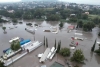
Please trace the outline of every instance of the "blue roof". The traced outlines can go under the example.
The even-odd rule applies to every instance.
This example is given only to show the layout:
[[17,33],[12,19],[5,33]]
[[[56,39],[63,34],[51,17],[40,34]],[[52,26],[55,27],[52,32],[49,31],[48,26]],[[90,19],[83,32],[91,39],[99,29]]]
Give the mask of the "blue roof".
[[32,40],[28,39],[26,40],[24,40],[20,42],[20,45],[24,45],[26,43],[30,42]]
[[20,42],[24,40],[24,38],[20,38]]
[[5,53],[7,52],[5,51],[7,51],[11,48],[9,48],[2,51]]

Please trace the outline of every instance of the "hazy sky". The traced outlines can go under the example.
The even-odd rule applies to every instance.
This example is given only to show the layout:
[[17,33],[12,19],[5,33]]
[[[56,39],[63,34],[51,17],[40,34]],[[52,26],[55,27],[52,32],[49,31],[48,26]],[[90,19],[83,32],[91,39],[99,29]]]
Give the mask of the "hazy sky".
[[100,0],[58,0],[60,1],[73,2],[77,3],[90,4],[100,5]]
[[0,2],[17,2],[22,0],[0,0]]
[[[91,4],[100,5],[100,0],[58,0],[60,1],[73,2],[78,3]],[[20,1],[22,0],[0,0],[0,2],[15,2]]]

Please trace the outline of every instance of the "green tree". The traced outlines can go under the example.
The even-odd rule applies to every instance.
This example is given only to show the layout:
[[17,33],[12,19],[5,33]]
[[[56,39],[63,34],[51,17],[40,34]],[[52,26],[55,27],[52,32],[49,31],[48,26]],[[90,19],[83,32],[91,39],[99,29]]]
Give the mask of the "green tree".
[[24,22],[19,22],[19,24],[22,24]]
[[55,45],[54,46],[56,50],[56,38],[55,40]]
[[13,24],[14,23],[17,23],[17,19],[13,18],[15,19],[12,19]]
[[16,10],[14,13],[15,18],[22,18],[22,16],[24,12],[24,11],[20,9],[21,10]]
[[76,67],[80,67],[77,65],[73,66]]
[[100,25],[99,23],[99,27],[100,29]]
[[45,45],[45,35],[44,37],[44,47]]
[[66,57],[66,56],[70,56],[70,52],[71,53],[69,48],[62,48],[59,53],[63,56]]
[[86,31],[92,31],[92,30],[95,26],[96,25],[92,22],[86,22],[88,23],[84,23],[83,26],[83,30]]
[[6,27],[2,27],[2,28],[5,32],[6,28]]
[[95,50],[95,54],[96,52],[100,57],[100,43],[99,45],[99,49]]
[[31,23],[27,23],[25,24],[31,26],[33,24]]
[[100,23],[100,19],[97,17],[93,19],[93,22],[96,24]]
[[20,49],[20,42],[18,41],[13,41],[11,44],[11,49],[15,51],[18,51],[16,50]]
[[77,26],[80,28],[84,27],[83,26],[83,22],[80,20],[79,22],[78,20]]
[[41,17],[42,16],[43,16],[45,12],[44,11],[43,9],[36,9],[34,13],[34,18],[40,19]]
[[65,6],[63,3],[61,6],[62,11],[63,9],[64,11]]
[[46,46],[48,49],[48,41],[46,37]]
[[74,18],[75,17],[68,19],[72,22],[77,22],[77,18],[76,17]]
[[85,58],[82,51],[80,50],[76,50],[71,58],[72,61],[80,62],[79,63],[84,61],[85,59]]
[[82,19],[88,19],[88,15],[86,14],[82,14]]
[[95,49],[96,41],[98,39],[96,39],[93,46],[92,46],[91,50],[93,53]]
[[29,20],[34,18],[33,14],[29,11],[26,11],[23,15],[23,19],[25,19]]
[[100,32],[99,31],[98,36],[100,36]]
[[60,20],[60,16],[56,14],[49,14],[51,15],[47,15],[47,21],[59,21]]
[[59,41],[58,44],[57,51],[55,52],[59,53],[61,46],[61,41]]
[[58,25],[62,28],[63,27],[63,23],[62,22]]
[[0,61],[0,67],[5,67],[3,62]]
[[60,14],[62,19],[66,19],[68,16],[68,11],[62,10],[61,9]]

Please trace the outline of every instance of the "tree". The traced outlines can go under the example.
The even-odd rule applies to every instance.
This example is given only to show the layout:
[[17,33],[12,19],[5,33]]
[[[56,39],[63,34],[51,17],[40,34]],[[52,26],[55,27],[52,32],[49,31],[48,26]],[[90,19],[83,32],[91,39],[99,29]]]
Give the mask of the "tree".
[[2,27],[2,28],[5,32],[6,28],[6,27]]
[[44,47],[45,45],[45,35],[44,37]]
[[63,3],[61,6],[62,11],[65,7],[65,5]]
[[79,63],[84,61],[85,59],[85,58],[82,51],[80,50],[76,50],[71,58],[72,61],[80,62]]
[[73,66],[76,67],[80,67],[77,65]]
[[82,14],[82,19],[88,19],[88,15],[86,14]]
[[13,24],[14,23],[17,23],[17,19],[13,18],[15,19],[12,19]]
[[86,22],[88,23],[84,23],[83,26],[83,30],[86,31],[92,31],[92,30],[95,26],[96,25],[92,22]]
[[25,24],[31,26],[33,24],[31,23],[27,23]]
[[56,50],[56,38],[55,40],[55,45],[54,46]]
[[69,15],[70,13],[69,12],[71,11],[65,10],[57,10],[56,12],[60,11],[60,14],[62,19],[65,19],[70,16]]
[[63,23],[62,22],[58,25],[62,28],[63,27]]
[[22,16],[24,12],[24,11],[20,9],[21,10],[16,10],[14,13],[15,18],[22,18]]
[[61,41],[59,41],[58,44],[57,51],[55,52],[59,53],[61,46]]
[[46,47],[48,47],[48,41],[46,37]]
[[96,39],[93,46],[92,46],[91,50],[93,53],[95,49],[96,41],[98,39]]
[[11,44],[11,49],[15,51],[18,51],[16,50],[20,49],[20,42],[18,41],[13,41]]
[[79,22],[78,20],[77,26],[80,28],[84,27],[83,26],[83,22],[80,20]]
[[76,17],[74,18],[75,17],[68,19],[72,22],[77,22],[77,18]]
[[59,21],[60,20],[60,16],[56,14],[49,14],[51,15],[47,15],[47,21]]
[[45,12],[43,11],[45,10],[40,9],[36,9],[34,13],[34,18],[40,19],[41,17],[42,16],[43,16]]
[[95,50],[95,54],[96,52],[100,57],[100,43],[99,45],[99,49]]
[[29,20],[34,18],[33,14],[29,11],[26,11],[23,15],[23,19],[25,19]]
[[19,24],[22,24],[24,22],[19,22]]
[[100,36],[100,32],[99,31],[98,36]]
[[96,24],[100,23],[100,21],[99,17],[97,17],[93,19],[93,22]]
[[65,57],[68,56],[70,56],[70,52],[71,53],[69,48],[63,48],[60,50],[60,54]]
[[0,67],[5,67],[3,62],[0,61]]
[[99,27],[100,29],[100,25],[99,23]]

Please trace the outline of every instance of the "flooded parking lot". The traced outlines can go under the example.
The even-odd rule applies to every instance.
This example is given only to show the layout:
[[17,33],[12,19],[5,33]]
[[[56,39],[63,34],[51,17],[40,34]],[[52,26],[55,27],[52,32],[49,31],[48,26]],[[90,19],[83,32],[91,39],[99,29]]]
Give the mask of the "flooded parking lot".
[[[80,64],[80,67],[100,67],[100,58],[99,56],[95,54],[91,54],[91,48],[93,45],[96,38],[97,38],[97,41],[100,41],[100,37],[99,39],[97,35],[98,29],[99,28],[95,27],[92,32],[84,32],[80,30],[74,31],[76,30],[74,30],[69,33],[67,33],[67,29],[68,25],[72,25],[67,23],[64,24],[64,28],[63,28],[60,30],[59,30],[58,34],[53,33],[49,32],[43,32],[43,30],[52,29],[49,27],[54,26],[58,26],[59,24],[59,22],[53,22],[39,21],[22,21],[25,23],[21,24],[17,24],[17,26],[16,24],[17,28],[11,29],[9,29],[9,27],[13,27],[15,26],[11,23],[6,23],[2,25],[7,27],[6,32],[7,30],[7,34],[4,34],[2,28],[2,26],[0,26],[0,57],[3,53],[2,51],[7,48],[11,46],[10,45],[8,41],[12,38],[15,37],[21,37],[25,39],[29,39],[34,40],[34,36],[36,41],[37,40],[38,40],[42,42],[44,41],[44,36],[48,38],[48,47],[50,47],[50,48],[54,46],[55,38],[57,41],[57,43],[60,39],[61,41],[61,47],[69,47],[69,45],[71,42],[71,36],[74,36],[75,31],[76,32],[84,34],[82,36],[76,35],[79,37],[85,38],[84,39],[84,41],[75,40],[75,42],[79,42],[79,46],[75,49],[81,49],[83,52],[85,56],[85,58],[88,60],[85,60],[85,64]],[[11,67],[33,67],[40,66],[43,64],[39,63],[39,58],[36,56],[40,53],[43,53],[44,52],[46,48],[43,46],[42,46],[38,48],[34,51],[30,53],[14,63],[15,64],[8,66]],[[46,66],[49,67],[52,63],[53,65],[53,62],[57,61],[65,65],[65,67],[67,67],[67,66],[64,62],[64,58],[58,55],[56,55],[51,61],[47,60],[44,64],[48,65]],[[35,32],[35,34],[32,34],[26,31],[25,32],[25,28],[29,27],[27,28],[38,29]],[[33,26],[34,27],[26,26],[26,24],[28,22],[29,22],[33,24],[33,25],[36,24],[40,25],[40,27],[37,27],[37,28]],[[98,45],[96,45],[96,49],[98,49]],[[72,52],[76,50],[71,50]]]

